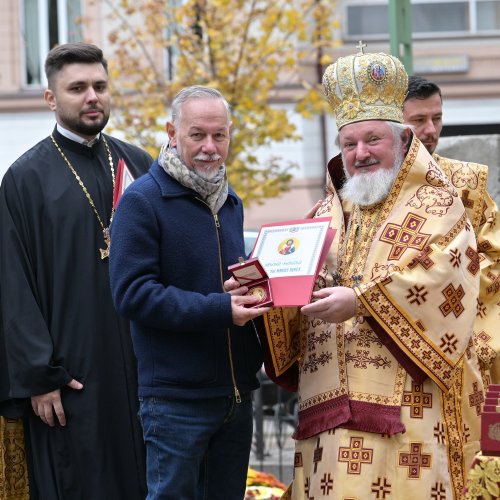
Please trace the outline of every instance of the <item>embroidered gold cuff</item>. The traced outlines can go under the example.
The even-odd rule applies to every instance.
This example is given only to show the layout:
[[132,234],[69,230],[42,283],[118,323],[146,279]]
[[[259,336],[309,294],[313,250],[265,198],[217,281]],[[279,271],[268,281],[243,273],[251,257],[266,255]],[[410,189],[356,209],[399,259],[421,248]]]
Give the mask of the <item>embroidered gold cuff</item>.
[[356,295],[355,299],[356,301],[355,305],[354,326],[360,323],[364,323],[364,317],[369,316],[371,316],[369,312],[366,308],[356,292],[355,287],[353,287],[354,292],[355,290]]
[[361,300],[360,300],[358,296],[356,294],[356,314],[355,312],[356,317],[363,316],[370,316],[369,312],[368,311]]

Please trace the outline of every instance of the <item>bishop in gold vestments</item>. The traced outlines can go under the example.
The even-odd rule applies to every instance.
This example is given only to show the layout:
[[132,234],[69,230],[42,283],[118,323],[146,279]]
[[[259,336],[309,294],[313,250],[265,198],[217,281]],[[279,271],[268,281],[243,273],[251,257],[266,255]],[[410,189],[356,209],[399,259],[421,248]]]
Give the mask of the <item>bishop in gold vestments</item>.
[[[402,136],[409,137],[401,163],[387,195],[378,203],[363,205],[343,199],[344,172],[340,156],[330,162],[327,184],[328,195],[315,216],[331,216],[331,226],[338,229],[325,264],[317,278],[314,297],[319,305],[327,293],[347,291],[357,299],[351,318],[337,322],[326,321],[311,313],[317,305],[313,303],[299,310],[274,308],[265,318],[268,353],[266,368],[270,376],[287,387],[298,389],[299,407],[293,482],[288,493],[293,499],[450,499],[460,499],[468,468],[479,447],[480,413],[484,391],[472,334],[477,309],[480,266],[474,232],[457,191],[418,139],[407,131]],[[383,54],[359,54],[340,59],[325,71],[324,84],[326,95],[334,110],[341,133],[341,152],[361,146],[342,140],[342,127],[375,119],[374,131],[386,130],[388,122],[402,122],[401,106],[406,86],[406,74],[399,60]],[[363,148],[376,147],[381,138],[371,130]],[[379,160],[368,157],[356,167],[368,169]]]

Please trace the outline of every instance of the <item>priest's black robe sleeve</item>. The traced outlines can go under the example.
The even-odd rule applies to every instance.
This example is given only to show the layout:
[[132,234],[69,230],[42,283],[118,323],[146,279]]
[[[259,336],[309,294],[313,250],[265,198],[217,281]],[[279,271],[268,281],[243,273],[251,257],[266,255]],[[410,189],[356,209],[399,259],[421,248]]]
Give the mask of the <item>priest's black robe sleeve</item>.
[[3,318],[1,332],[1,346],[9,382],[3,381],[3,389],[9,391],[0,395],[0,400],[11,398],[22,398],[51,391],[65,385],[72,378],[63,366],[54,364],[52,359],[53,353],[53,343],[39,305],[36,283],[37,277],[33,264],[36,259],[33,253],[37,251],[31,243],[29,227],[31,222],[25,211],[12,172],[6,172],[0,193],[1,281]]

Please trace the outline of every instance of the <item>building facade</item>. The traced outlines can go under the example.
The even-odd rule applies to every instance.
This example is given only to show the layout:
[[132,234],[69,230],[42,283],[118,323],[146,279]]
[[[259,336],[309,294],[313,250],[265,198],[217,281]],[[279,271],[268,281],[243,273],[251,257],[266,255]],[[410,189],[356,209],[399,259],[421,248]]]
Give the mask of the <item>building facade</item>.
[[[500,134],[500,0],[411,0],[414,66],[414,73],[423,75],[439,84],[444,96],[444,135],[471,135]],[[43,63],[48,50],[55,44],[83,39],[101,46],[108,57],[112,57],[107,39],[110,29],[109,10],[113,0],[1,0],[0,30],[4,34],[0,54],[0,178],[14,160],[30,146],[48,135],[54,124],[53,114],[49,112],[43,99],[44,84]],[[285,107],[302,137],[301,141],[277,144],[271,148],[259,150],[256,155],[263,158],[270,154],[297,163],[290,191],[260,206],[248,207],[245,226],[258,229],[262,223],[303,216],[314,202],[323,196],[325,160],[337,153],[335,145],[336,130],[333,118],[329,116],[306,120],[293,111],[293,94],[301,89],[283,89],[281,100],[275,105]],[[334,51],[333,58],[353,53],[359,40],[363,40],[370,52],[389,52],[388,0],[337,0],[336,5],[341,26],[339,34],[343,47]],[[499,183],[500,169],[498,165],[490,165],[491,182]],[[316,69],[312,61],[304,71],[314,82]],[[477,161],[481,161],[479,151]]]

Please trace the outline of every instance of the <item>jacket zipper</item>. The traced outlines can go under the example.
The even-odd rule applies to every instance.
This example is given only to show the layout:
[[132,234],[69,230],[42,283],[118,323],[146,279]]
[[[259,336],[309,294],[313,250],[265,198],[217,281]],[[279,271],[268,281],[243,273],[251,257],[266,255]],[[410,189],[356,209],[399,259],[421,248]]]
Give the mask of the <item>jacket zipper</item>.
[[[230,334],[230,328],[227,328],[227,341],[229,357],[229,361],[234,393],[236,403],[241,403],[241,396],[237,386],[234,371],[234,364],[232,354],[232,348]],[[217,238],[219,251],[219,266],[222,288],[224,282],[222,268],[222,261],[220,239],[219,235],[220,223],[219,219],[217,214],[212,212],[216,229]],[[197,198],[203,203],[208,206],[203,200]]]

